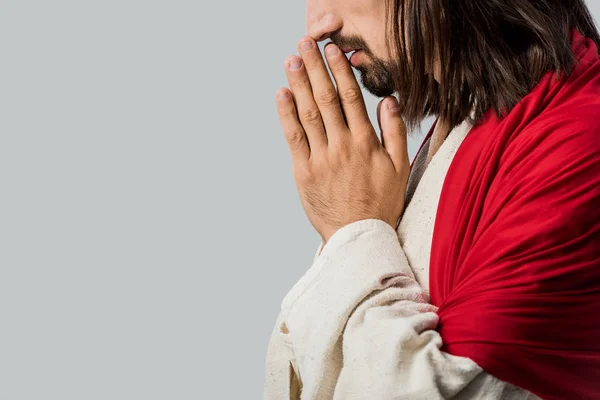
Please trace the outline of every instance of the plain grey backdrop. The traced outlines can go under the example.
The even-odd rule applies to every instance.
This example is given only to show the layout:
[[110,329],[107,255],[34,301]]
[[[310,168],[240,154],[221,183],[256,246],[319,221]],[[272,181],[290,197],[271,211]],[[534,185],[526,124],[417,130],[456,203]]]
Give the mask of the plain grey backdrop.
[[[304,213],[293,180],[290,155],[277,117],[274,98],[276,89],[287,84],[282,64],[305,31],[305,1],[227,1],[143,0],[66,1],[0,0],[0,400],[259,399],[262,395],[265,356],[268,340],[283,296],[309,267],[320,240]],[[378,99],[366,94],[373,123]],[[410,152],[413,157],[422,136],[410,141]],[[596,16],[600,16],[600,3],[589,1]],[[424,134],[433,121],[424,121]]]

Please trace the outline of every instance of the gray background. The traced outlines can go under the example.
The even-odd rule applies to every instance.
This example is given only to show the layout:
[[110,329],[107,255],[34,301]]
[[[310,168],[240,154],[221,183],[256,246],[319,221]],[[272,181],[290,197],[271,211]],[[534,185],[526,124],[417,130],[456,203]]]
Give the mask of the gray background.
[[[276,88],[286,85],[283,63],[305,31],[305,2],[262,1],[211,2],[174,0],[34,1],[0,1],[0,400],[175,399],[256,399],[261,398],[267,342],[283,296],[310,265],[320,240],[303,212],[292,176],[290,155],[277,118],[274,99]],[[373,121],[377,99],[366,94]],[[600,4],[594,0],[590,7],[600,17]],[[422,136],[409,144],[413,156]],[[433,122],[424,121],[423,133]]]

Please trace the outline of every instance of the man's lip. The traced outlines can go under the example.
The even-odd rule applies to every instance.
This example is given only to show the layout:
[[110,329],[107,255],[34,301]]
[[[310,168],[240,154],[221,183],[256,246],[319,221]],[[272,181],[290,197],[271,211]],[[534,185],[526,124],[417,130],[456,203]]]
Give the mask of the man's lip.
[[341,48],[341,51],[345,53],[348,53],[359,50],[361,49],[354,48],[344,47],[346,48]]
[[353,53],[351,57],[349,59],[350,64],[355,67],[360,63],[358,60],[359,56],[361,56],[361,51],[359,48],[357,51]]

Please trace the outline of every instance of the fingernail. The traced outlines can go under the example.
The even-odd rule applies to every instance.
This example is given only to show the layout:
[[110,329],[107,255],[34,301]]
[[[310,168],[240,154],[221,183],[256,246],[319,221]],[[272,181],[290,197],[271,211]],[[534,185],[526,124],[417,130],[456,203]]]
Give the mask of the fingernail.
[[389,111],[393,112],[397,112],[399,111],[399,107],[397,102],[395,98],[390,98],[387,102],[387,106]]
[[310,41],[306,41],[302,43],[301,42],[300,49],[304,51],[311,49],[313,46],[312,42]]
[[287,90],[284,90],[282,89],[277,92],[277,98],[280,100],[284,100],[288,98],[289,98],[289,94]]
[[338,54],[339,50],[335,45],[331,44],[330,44],[325,47],[325,52],[327,56],[331,56],[330,57],[335,55]]
[[300,60],[294,60],[290,62],[290,69],[293,70],[297,70],[301,68],[302,66],[302,61]]

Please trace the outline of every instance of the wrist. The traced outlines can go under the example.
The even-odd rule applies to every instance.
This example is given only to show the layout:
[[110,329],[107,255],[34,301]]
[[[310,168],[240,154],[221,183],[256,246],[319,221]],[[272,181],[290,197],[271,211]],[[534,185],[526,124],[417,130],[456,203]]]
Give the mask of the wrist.
[[346,228],[352,225],[365,225],[363,224],[372,225],[374,224],[378,225],[383,222],[390,226],[395,232],[399,221],[400,220],[394,220],[393,222],[387,221],[382,218],[370,217],[366,217],[364,218],[360,218],[331,230],[325,234],[321,235],[322,244],[321,249],[323,249],[333,236],[344,228]]

